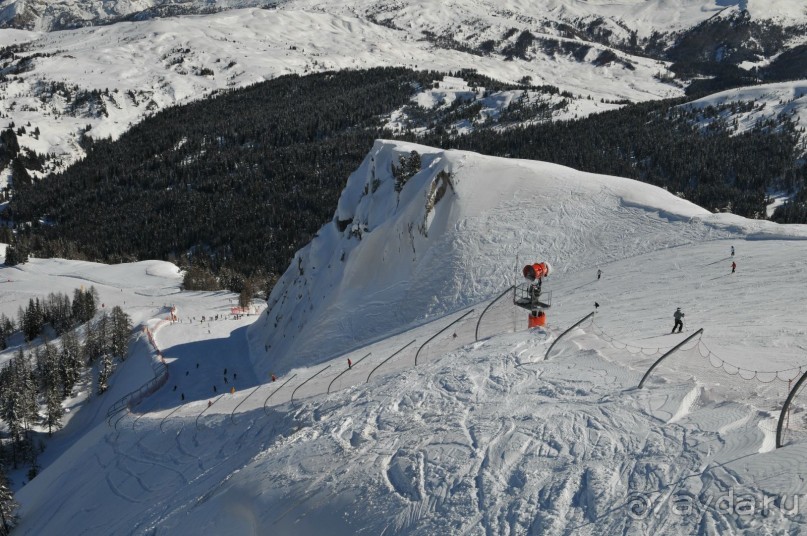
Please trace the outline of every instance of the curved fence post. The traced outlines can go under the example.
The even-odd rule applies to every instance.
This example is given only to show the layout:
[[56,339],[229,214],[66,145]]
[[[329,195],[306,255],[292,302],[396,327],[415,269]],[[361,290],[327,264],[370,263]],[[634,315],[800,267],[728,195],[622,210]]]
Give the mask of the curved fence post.
[[647,371],[641,380],[639,384],[638,388],[642,388],[646,380],[654,368],[655,368],[668,356],[675,352],[684,345],[692,339],[697,336],[703,333],[703,328],[701,328],[688,337],[683,341],[668,351],[664,354],[655,362],[651,366]]
[[474,312],[474,308],[470,310],[446,326],[424,342],[418,349],[415,356],[415,366],[417,366],[418,357],[420,352],[426,345],[451,327],[459,322],[466,317]]
[[368,376],[366,383],[369,383],[370,378],[375,371],[391,359],[400,353],[409,346],[416,342],[417,339],[414,339],[408,343],[404,346],[395,352],[387,358],[374,368],[372,370]]
[[[344,374],[353,369],[351,368],[353,367],[349,367],[332,379],[328,386],[326,394],[330,394],[330,389],[333,383],[340,377]],[[371,352],[364,356],[351,366],[355,366],[357,365],[366,358],[370,356],[373,353]]]
[[127,407],[125,412],[116,420],[113,426],[113,428],[117,433],[117,427],[118,423],[122,420],[128,415],[130,414],[130,412]]
[[[161,432],[163,432],[163,425],[166,420],[172,415],[184,406],[184,404],[178,406],[162,419],[159,426]],[[134,428],[134,424],[136,423],[133,423],[133,430]]]
[[200,412],[196,419],[195,424],[197,431],[198,429],[198,422],[200,417],[224,396],[224,394],[222,394],[216,398],[214,402],[205,407],[202,412]]
[[498,296],[487,305],[480,316],[477,322],[475,330],[475,341],[478,341],[479,339],[478,333],[481,322],[482,319],[490,307],[503,297],[510,291],[515,289],[515,285],[512,285],[505,290]]
[[234,414],[235,412],[238,408],[242,404],[258,390],[258,389],[263,386],[259,384],[259,385],[254,388],[242,401],[238,403],[232,411],[230,416],[231,418],[231,423],[234,423]]
[[266,408],[268,402],[271,397],[279,391],[288,383],[298,375],[295,373],[282,384],[271,393],[269,395],[265,400],[264,405],[264,411],[266,415],[268,415],[268,411],[267,413]]
[[295,388],[291,395],[290,402],[293,402],[295,393],[296,393],[298,389],[304,385],[309,381],[317,376],[332,366],[331,363],[323,368],[307,379]]
[[594,316],[595,312],[592,312],[566,330],[554,340],[545,354],[544,360],[547,360],[550,353],[555,346],[564,336],[590,318]]
[[807,379],[807,372],[805,372],[790,391],[781,411],[778,422],[776,436],[776,447],[777,449],[783,446],[782,441],[782,433],[785,416],[789,409],[790,404],[802,385]]

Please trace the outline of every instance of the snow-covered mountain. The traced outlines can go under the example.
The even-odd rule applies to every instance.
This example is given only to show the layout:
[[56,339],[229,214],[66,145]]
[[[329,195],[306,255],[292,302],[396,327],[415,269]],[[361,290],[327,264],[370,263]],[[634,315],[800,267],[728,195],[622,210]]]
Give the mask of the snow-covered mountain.
[[627,40],[632,31],[644,37],[654,32],[668,32],[686,29],[714,16],[723,16],[739,10],[748,11],[753,18],[787,23],[807,21],[805,6],[797,0],[677,0],[671,1],[649,0],[623,0],[612,2],[572,2],[565,0],[494,1],[490,0],[453,0],[441,2],[403,2],[391,0],[352,0],[326,4],[320,0],[217,0],[213,1],[191,0],[106,0],[67,0],[56,3],[39,0],[3,0],[0,4],[0,26],[49,31],[114,22],[124,18],[150,18],[184,14],[193,14],[247,7],[289,8],[357,14],[361,13],[376,17],[382,22],[401,27],[409,26],[415,19],[426,31],[447,30],[459,15],[464,21],[506,18],[596,26],[603,36],[612,35]]
[[[669,71],[670,61],[718,61],[750,69],[769,68],[787,50],[801,50],[807,14],[802,3],[794,0],[728,2],[712,0],[570,2],[566,0],[411,2],[380,0],[351,0],[335,3],[316,0],[290,0],[268,9],[234,9],[250,2],[39,2],[21,0],[0,4],[7,21],[35,31],[0,30],[0,45],[12,45],[0,55],[0,115],[24,130],[19,145],[42,156],[36,166],[31,154],[24,159],[34,177],[64,168],[84,154],[80,137],[116,138],[132,124],[165,107],[206,97],[219,90],[240,87],[285,74],[394,65],[451,72],[468,68],[502,81],[554,85],[567,92],[572,105],[557,117],[582,116],[614,106],[607,103],[636,102],[680,95],[686,79],[700,74],[686,71],[678,77]],[[171,6],[191,12],[209,8],[214,14],[138,20],[135,13]],[[99,23],[127,14],[134,21],[47,33],[55,21]],[[797,53],[775,72],[802,72],[803,62]],[[9,170],[0,173],[0,183],[8,182]]]
[[[587,174],[538,162],[515,161],[380,140],[348,182],[333,219],[297,257],[272,294],[269,308],[255,322],[209,319],[229,312],[228,294],[177,292],[176,276],[159,264],[153,281],[135,267],[47,260],[0,270],[0,292],[24,300],[44,274],[56,285],[93,281],[112,299],[120,293],[146,314],[153,305],[176,304],[181,322],[164,326],[154,335],[169,364],[167,386],[112,424],[102,422],[61,452],[56,442],[48,466],[17,493],[22,517],[18,534],[265,534],[457,533],[462,534],[602,534],[689,533],[758,534],[772,527],[797,531],[806,517],[790,508],[793,495],[807,492],[801,468],[807,452],[803,401],[799,398],[789,421],[785,449],[774,450],[775,419],[791,381],[807,367],[802,345],[807,300],[802,267],[807,248],[807,226],[785,226],[709,212],[660,189],[631,180]],[[526,330],[526,312],[503,300],[490,309],[477,342],[474,337],[478,314],[513,281],[522,263],[549,260],[555,268],[546,284],[552,295],[548,329]],[[700,329],[705,333],[656,370],[644,390],[635,385],[660,352]],[[601,305],[593,323],[584,325],[542,359],[561,331],[592,311],[595,300]],[[668,335],[676,305],[686,310],[686,334]],[[416,350],[472,307],[474,312],[429,343],[413,368]],[[732,508],[741,497],[751,497],[765,515]],[[689,501],[698,515],[680,516],[680,501]],[[729,248],[736,247],[737,273],[731,274]],[[145,351],[126,362],[153,358]],[[14,313],[3,299],[0,312]]]
[[111,23],[123,20],[134,20],[188,14],[197,14],[237,8],[273,5],[277,1],[265,0],[217,0],[212,2],[207,0],[106,0],[102,2],[95,0],[67,0],[56,3],[44,0],[2,0],[0,4],[0,27],[10,27],[22,29],[52,31]]
[[[80,136],[116,138],[132,124],[164,107],[206,97],[218,90],[244,86],[286,74],[392,65],[449,72],[467,68],[503,81],[516,82],[530,76],[530,84],[553,84],[570,93],[571,105],[561,113],[584,115],[614,106],[600,101],[640,101],[678,95],[682,90],[654,77],[667,69],[655,60],[618,53],[612,61],[597,61],[608,47],[594,44],[585,57],[545,55],[508,61],[501,55],[482,56],[466,51],[440,48],[413,31],[390,28],[362,17],[313,11],[248,9],[203,16],[145,21],[51,33],[28,33],[29,42],[18,49],[10,49],[0,64],[0,113],[26,132],[18,136],[20,146],[42,155],[52,154],[42,170],[33,170],[34,176],[65,167],[83,154]],[[20,42],[18,31],[7,39]]]

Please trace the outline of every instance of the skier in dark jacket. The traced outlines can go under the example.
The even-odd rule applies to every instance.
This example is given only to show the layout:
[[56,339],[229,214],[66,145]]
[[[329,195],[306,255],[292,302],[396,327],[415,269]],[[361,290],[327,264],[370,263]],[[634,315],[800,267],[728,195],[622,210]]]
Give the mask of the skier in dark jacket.
[[674,317],[675,323],[671,333],[675,332],[676,328],[678,328],[678,332],[681,333],[683,327],[683,323],[682,319],[685,315],[681,310],[679,306],[674,313]]

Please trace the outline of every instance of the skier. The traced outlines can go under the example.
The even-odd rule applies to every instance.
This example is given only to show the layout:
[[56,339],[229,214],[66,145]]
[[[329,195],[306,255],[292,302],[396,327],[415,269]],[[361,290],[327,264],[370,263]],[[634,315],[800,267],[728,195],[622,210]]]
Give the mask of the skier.
[[274,382],[278,379],[277,378],[273,373],[271,376],[271,381]]
[[208,404],[207,406],[208,408],[212,406],[212,401],[208,400]]
[[674,314],[675,323],[671,333],[674,333],[676,328],[678,328],[678,332],[681,333],[683,327],[683,323],[682,319],[685,315],[678,306]]
[[594,305],[595,307],[595,311],[598,310],[599,306],[600,306],[598,302],[595,301]]
[[601,269],[598,269],[597,272],[597,280],[600,280],[602,273]]
[[236,393],[235,392],[235,387],[233,387],[235,386],[231,387],[230,392],[232,394]]
[[350,358],[349,359],[348,357],[347,362],[349,369],[352,369],[352,362]]
[[735,253],[735,250],[734,246],[731,246],[731,256],[733,257]]
[[735,273],[736,267],[736,263],[734,262],[732,262],[731,267],[732,269],[731,273]]

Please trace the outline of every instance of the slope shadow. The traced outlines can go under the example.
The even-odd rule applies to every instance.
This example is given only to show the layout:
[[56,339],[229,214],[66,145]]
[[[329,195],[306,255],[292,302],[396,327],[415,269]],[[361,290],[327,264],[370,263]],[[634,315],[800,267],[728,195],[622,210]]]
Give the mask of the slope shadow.
[[179,404],[208,399],[213,396],[227,392],[233,387],[239,391],[255,387],[259,383],[252,368],[246,334],[247,325],[233,330],[228,337],[192,341],[164,348],[163,353],[168,364],[169,378],[165,386],[146,401],[140,408],[152,411],[171,408]]

